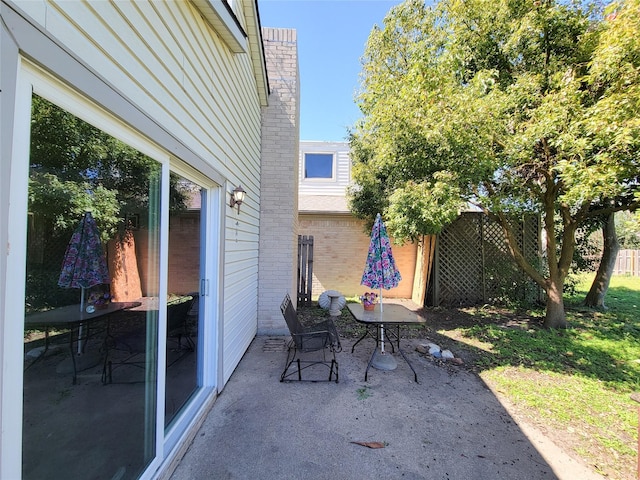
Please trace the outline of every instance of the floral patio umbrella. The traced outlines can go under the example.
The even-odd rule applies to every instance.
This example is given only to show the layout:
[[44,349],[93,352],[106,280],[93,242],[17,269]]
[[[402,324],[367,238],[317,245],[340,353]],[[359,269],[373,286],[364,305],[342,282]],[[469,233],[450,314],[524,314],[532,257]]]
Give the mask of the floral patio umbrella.
[[81,294],[80,310],[84,312],[85,289],[101,284],[110,283],[110,278],[105,255],[101,244],[99,232],[95,221],[90,212],[86,212],[72,235],[66,250],[58,283],[61,288],[81,288]]
[[[378,213],[372,229],[370,244],[364,271],[361,282],[362,285],[380,289],[380,314],[382,320],[383,314],[382,289],[390,289],[396,287],[402,278],[396,266],[392,253],[390,241],[384,224],[379,213]],[[384,354],[384,327],[381,325],[381,353]]]

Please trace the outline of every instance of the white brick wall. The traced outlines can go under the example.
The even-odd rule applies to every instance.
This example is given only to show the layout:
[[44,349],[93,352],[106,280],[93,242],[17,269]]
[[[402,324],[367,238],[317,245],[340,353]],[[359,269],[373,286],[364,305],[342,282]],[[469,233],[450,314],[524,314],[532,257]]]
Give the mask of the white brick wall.
[[263,38],[270,89],[269,106],[262,111],[261,191],[260,206],[260,227],[258,289],[258,334],[286,334],[288,331],[279,307],[285,294],[289,293],[292,299],[296,298],[298,207],[299,98],[299,84],[296,30],[290,29],[263,28]]

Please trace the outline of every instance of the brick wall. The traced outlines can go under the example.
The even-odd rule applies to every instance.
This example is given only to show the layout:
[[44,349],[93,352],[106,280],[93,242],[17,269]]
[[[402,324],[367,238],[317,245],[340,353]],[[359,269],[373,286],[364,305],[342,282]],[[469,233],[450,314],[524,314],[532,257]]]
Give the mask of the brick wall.
[[[195,212],[184,212],[177,215],[170,215],[168,267],[168,294],[184,294],[199,291],[200,229],[200,211]],[[134,246],[141,286],[143,296],[157,296],[158,278],[148,276],[152,273],[141,267],[150,264],[151,260],[148,249],[149,245],[148,230],[141,229],[134,231]],[[133,300],[138,297],[125,299]]]
[[168,290],[168,294],[185,294],[199,291],[200,243],[200,211],[195,212],[186,212],[179,215],[171,215],[169,231]]
[[[324,290],[337,290],[346,296],[357,296],[370,289],[360,284],[367,256],[371,232],[365,233],[363,222],[348,215],[340,215],[300,214],[299,223],[299,235],[314,235],[313,272],[313,297],[317,298]],[[397,288],[382,291],[384,296],[398,298],[411,298],[413,286],[417,249],[416,244],[397,245],[392,242],[392,250],[396,264],[403,278]]]
[[296,31],[291,29],[262,28],[263,39],[270,90],[269,105],[262,111],[262,135],[259,262],[258,275],[258,334],[284,334],[288,331],[279,308],[284,295],[288,293],[295,299],[297,267],[297,222],[299,127],[299,81]]

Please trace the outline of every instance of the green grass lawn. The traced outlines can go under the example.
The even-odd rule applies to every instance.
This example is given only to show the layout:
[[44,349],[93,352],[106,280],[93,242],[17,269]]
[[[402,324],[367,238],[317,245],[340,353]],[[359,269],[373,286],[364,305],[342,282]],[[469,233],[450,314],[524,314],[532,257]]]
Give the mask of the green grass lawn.
[[[553,436],[565,448],[573,451],[599,472],[612,479],[631,480],[636,478],[638,411],[639,404],[630,399],[631,392],[640,392],[640,278],[620,276],[612,279],[605,303],[609,307],[605,312],[584,308],[581,304],[590,286],[592,275],[578,277],[575,292],[565,299],[569,328],[565,330],[547,330],[534,326],[510,328],[501,323],[483,322],[459,329],[456,334],[487,347],[477,359],[481,377],[495,390],[506,396],[530,421]],[[536,317],[544,312],[528,312]]]

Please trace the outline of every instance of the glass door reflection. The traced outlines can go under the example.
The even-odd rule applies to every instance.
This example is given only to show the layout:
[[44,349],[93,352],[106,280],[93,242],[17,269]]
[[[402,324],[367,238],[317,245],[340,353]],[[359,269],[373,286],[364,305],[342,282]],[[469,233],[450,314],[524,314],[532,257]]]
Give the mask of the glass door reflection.
[[169,228],[168,265],[167,341],[165,389],[165,427],[169,426],[177,417],[201,384],[199,375],[202,353],[198,347],[201,332],[200,297],[199,293],[203,250],[201,247],[204,243],[202,239],[206,231],[202,206],[205,193],[204,188],[173,172],[171,176],[172,184],[179,185],[181,191],[188,192],[185,208],[171,212]]
[[[40,97],[34,95],[32,105],[25,305],[23,419],[23,479],[48,479],[62,475],[65,479],[116,478],[121,480],[138,478],[155,456],[156,442],[160,252],[160,209],[162,164]],[[59,286],[63,260],[74,231],[87,211],[91,212],[97,227],[97,236],[92,242],[106,259],[109,274],[85,285]],[[89,278],[96,269],[94,256],[83,259],[86,264]]]

